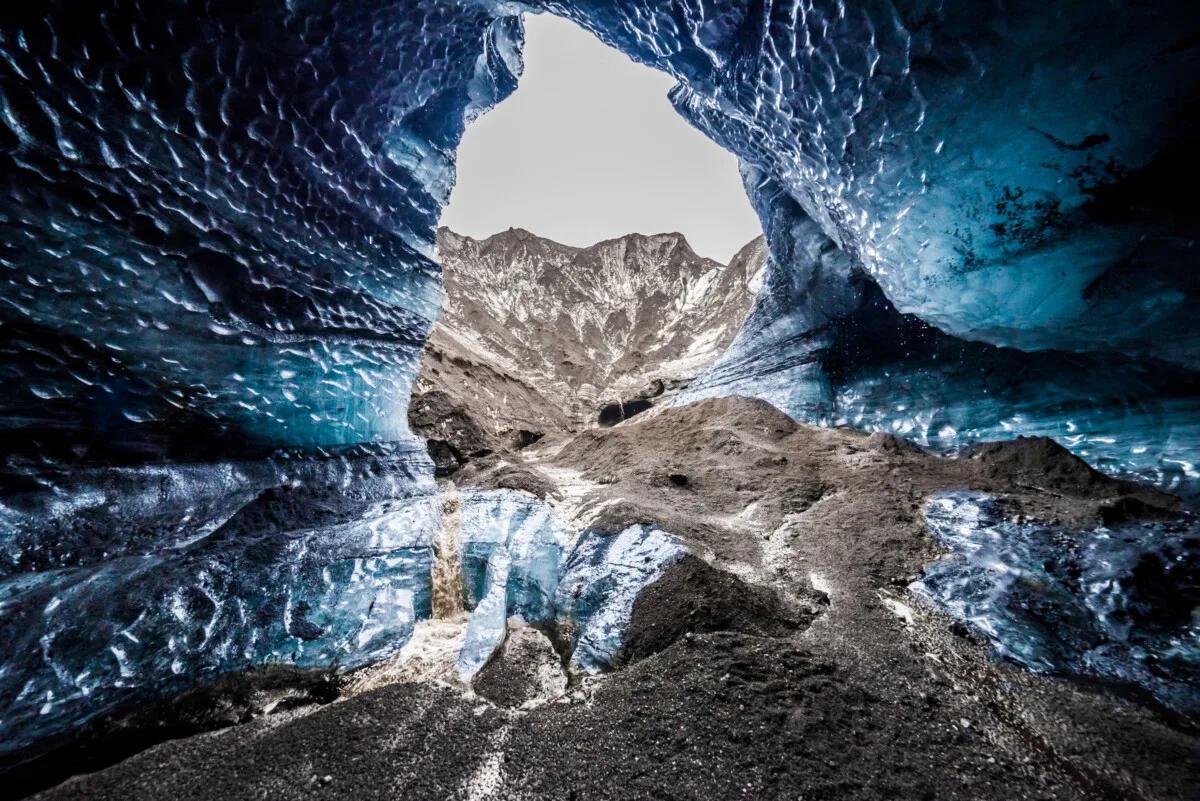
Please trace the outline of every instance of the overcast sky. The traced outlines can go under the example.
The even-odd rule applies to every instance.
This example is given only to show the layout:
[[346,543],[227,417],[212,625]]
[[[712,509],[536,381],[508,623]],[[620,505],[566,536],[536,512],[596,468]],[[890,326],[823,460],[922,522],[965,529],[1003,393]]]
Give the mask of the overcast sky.
[[632,62],[572,23],[547,15],[526,15],[525,72],[516,93],[468,128],[458,155],[458,182],[441,223],[460,233],[479,238],[516,226],[557,241],[580,247],[628,233],[683,232],[697,253],[725,262],[741,247],[760,234],[760,225],[742,189],[735,158],[694,129],[676,113],[665,96],[674,82],[662,73]]

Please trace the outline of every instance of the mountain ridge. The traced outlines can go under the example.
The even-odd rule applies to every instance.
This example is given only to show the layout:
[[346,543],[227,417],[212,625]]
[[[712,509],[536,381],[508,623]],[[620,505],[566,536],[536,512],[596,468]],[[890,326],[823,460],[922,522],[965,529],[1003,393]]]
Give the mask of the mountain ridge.
[[438,233],[438,256],[443,266],[445,298],[442,317],[427,341],[414,391],[410,423],[417,432],[436,440],[447,433],[428,430],[435,419],[446,420],[448,404],[469,411],[483,442],[460,443],[459,452],[496,450],[512,439],[523,441],[546,433],[577,431],[599,423],[603,411],[615,404],[623,420],[625,404],[635,400],[642,408],[674,394],[720,356],[742,327],[760,286],[767,253],[762,236],[745,245],[727,265],[698,255],[682,233],[629,234],[581,247],[562,244],[516,227],[479,240],[442,227]]

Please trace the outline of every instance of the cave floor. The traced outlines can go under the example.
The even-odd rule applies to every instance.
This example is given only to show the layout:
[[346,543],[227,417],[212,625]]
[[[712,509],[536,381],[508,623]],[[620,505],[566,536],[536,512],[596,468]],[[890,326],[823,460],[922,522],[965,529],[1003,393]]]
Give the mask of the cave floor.
[[[162,743],[102,771],[70,780],[38,797],[49,799],[540,799],[1189,799],[1200,785],[1200,739],[1195,723],[1138,696],[1094,683],[1037,675],[995,659],[982,639],[910,595],[906,587],[941,551],[926,532],[920,511],[926,498],[944,489],[974,489],[994,494],[1015,515],[1087,526],[1122,498],[1136,498],[1140,509],[1171,508],[1170,497],[1104,478],[1055,445],[1029,439],[957,459],[935,457],[892,437],[801,426],[762,402],[731,398],[657,411],[637,420],[468,465],[455,479],[457,485],[535,490],[578,524],[620,527],[632,521],[652,522],[680,537],[696,557],[687,574],[663,577],[670,592],[644,593],[637,604],[623,667],[606,676],[578,680],[563,694],[512,708],[436,676],[366,682],[331,703],[269,715],[216,732]],[[779,614],[761,612],[760,588],[779,597]]]

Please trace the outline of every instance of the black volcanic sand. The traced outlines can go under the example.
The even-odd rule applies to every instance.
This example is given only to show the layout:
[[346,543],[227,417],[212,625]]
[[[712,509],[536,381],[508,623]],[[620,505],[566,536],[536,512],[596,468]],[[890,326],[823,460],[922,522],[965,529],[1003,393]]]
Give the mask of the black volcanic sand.
[[538,630],[522,624],[515,627],[510,626],[506,641],[496,654],[472,679],[472,687],[478,695],[501,707],[516,708],[538,699],[560,697],[568,690],[568,678],[561,663],[561,659],[549,638]]
[[[614,529],[628,522],[653,522],[685,539],[694,553],[638,598],[622,670],[583,683],[564,699],[528,710],[505,709],[477,696],[428,684],[398,684],[200,736],[163,743],[99,773],[74,779],[40,796],[49,799],[541,799],[1004,799],[1193,799],[1200,795],[1200,741],[1196,725],[1110,687],[1034,675],[990,657],[987,647],[962,626],[918,603],[904,588],[940,552],[923,527],[920,508],[931,493],[946,489],[975,489],[996,494],[1014,516],[1092,526],[1108,515],[1169,515],[1176,501],[1168,495],[1104,478],[1048,440],[1026,440],[979,448],[957,459],[937,458],[895,438],[802,426],[757,400],[723,399],[649,413],[621,426],[527,448],[523,470],[544,476],[543,466],[575,470],[587,484],[583,506]],[[892,611],[906,605],[911,622]]]

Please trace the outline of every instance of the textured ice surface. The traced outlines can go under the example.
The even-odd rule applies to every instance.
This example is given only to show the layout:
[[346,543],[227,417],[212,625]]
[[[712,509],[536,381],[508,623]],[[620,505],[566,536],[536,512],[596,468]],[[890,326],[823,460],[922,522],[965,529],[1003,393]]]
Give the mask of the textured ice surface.
[[[353,667],[393,653],[408,639],[416,620],[430,615],[432,544],[440,525],[440,504],[433,491],[427,457],[418,450],[316,461],[90,470],[87,484],[77,487],[68,482],[53,491],[6,497],[3,502],[5,560],[0,575],[0,641],[5,642],[0,672],[0,753],[82,721],[113,704],[175,690],[217,673],[267,662]],[[52,547],[38,539],[33,524],[51,506]],[[162,493],[163,509],[153,506],[154,492]]]
[[[520,24],[512,4],[482,0],[206,3],[102,2],[87,6],[56,0],[6,8],[0,33],[0,324],[4,330],[0,408],[13,452],[140,459],[203,452],[221,460],[248,448],[349,443],[398,436],[417,350],[439,303],[436,266],[429,259],[437,216],[453,182],[453,152],[465,123],[511,91],[520,68]],[[896,307],[959,337],[1028,349],[1117,352],[1195,367],[1199,351],[1190,311],[1199,295],[1195,270],[1197,146],[1193,114],[1200,64],[1192,2],[1115,2],[1099,16],[1090,2],[1012,3],[986,14],[969,3],[815,1],[790,4],[547,0],[527,4],[567,15],[627,53],[680,79],[671,99],[685,116],[744,161],[765,219],[802,211]],[[809,269],[772,238],[782,286]],[[796,403],[811,404],[825,387],[804,381]],[[769,372],[763,382],[786,394],[792,384]]]
[[[435,224],[453,181],[453,152],[466,122],[515,88],[521,25],[480,6],[443,2],[106,2],[88,6],[53,1],[0,7],[0,557],[0,748],[6,749],[77,722],[133,695],[167,691],[211,673],[272,661],[346,666],[377,658],[404,643],[415,618],[429,614],[430,537],[437,527],[428,460],[420,447],[408,452],[405,406],[421,343],[441,304],[438,270],[431,258]],[[396,458],[355,460],[358,442],[397,452]],[[293,508],[290,496],[316,493]]]
[[992,498],[978,493],[956,492],[939,495],[928,502],[924,513],[929,530],[950,550],[951,556],[928,567],[913,589],[984,633],[999,654],[1035,671],[1079,674],[1142,687],[1175,709],[1192,714],[1200,710],[1200,623],[1195,614],[1200,605],[1200,527],[1192,520],[1080,531],[1006,520]]
[[[275,654],[281,610],[246,617],[231,648],[217,649],[223,629],[191,624],[224,617],[241,596],[287,598],[293,561],[305,587],[345,586],[335,565],[371,572],[333,544],[366,533],[317,533],[219,539],[224,520],[271,484],[278,449],[297,462],[327,457],[334,446],[404,439],[405,406],[420,344],[440,303],[437,268],[430,259],[436,219],[453,183],[453,153],[466,122],[512,91],[520,66],[520,8],[561,12],[634,57],[679,78],[671,99],[691,122],[740,157],[775,256],[767,290],[739,343],[708,384],[769,396],[801,417],[890,429],[932,442],[1009,433],[1049,432],[1100,466],[1146,472],[1169,486],[1196,474],[1197,367],[1197,158],[1195,8],[1190,0],[1086,2],[933,3],[921,0],[752,3],[745,0],[538,0],[522,5],[490,0],[266,0],[254,3],[48,0],[0,7],[0,519],[6,589],[5,642],[17,642],[0,671],[5,737],[23,737],[35,704],[49,704],[44,729],[72,720],[66,709],[100,709],[108,695],[77,689],[98,672],[123,689],[155,687],[172,678],[173,657],[125,645],[132,597],[154,622],[152,642],[199,642],[203,666],[233,667]],[[285,614],[296,636],[328,625],[342,589]],[[209,589],[180,602],[177,624],[162,612],[164,582]],[[40,612],[69,589],[81,601],[73,619]],[[316,655],[315,641],[289,635],[288,649]],[[403,579],[386,602],[405,609]],[[997,345],[1039,352],[1028,360]]]
[[[520,26],[472,6],[441,2],[280,3],[248,4],[102,2],[84,12],[68,1],[5,9],[0,34],[0,323],[4,328],[0,400],[6,424],[30,439],[79,430],[63,443],[103,453],[341,444],[397,437],[405,431],[406,401],[419,347],[441,304],[438,272],[430,257],[435,223],[451,186],[453,152],[466,121],[515,87]],[[219,441],[179,442],[181,433]]]
[[725,355],[675,402],[736,393],[763,398],[800,420],[894,433],[939,450],[953,450],[965,443],[1034,435],[1049,435],[1098,468],[1115,474],[1140,476],[1166,489],[1195,495],[1200,486],[1200,374],[1169,364],[1115,353],[1050,350],[1030,352],[950,336],[911,315],[901,315],[879,289],[794,202],[782,198],[778,187],[751,171],[746,180],[762,216],[773,256],[764,290],[744,329]]
[[587,529],[578,536],[565,562],[561,543],[571,540],[547,504],[527,494],[510,490],[463,491],[461,505],[464,583],[467,603],[473,608],[456,668],[466,678],[478,671],[504,641],[508,617],[519,616],[529,623],[556,624],[568,640],[575,666],[592,673],[612,667],[627,629],[637,594],[661,575],[663,568],[684,555],[683,546],[672,536],[651,526],[632,526],[617,534]]
[[1199,225],[1191,190],[1197,171],[1196,130],[1190,124],[1200,68],[1200,50],[1194,47],[1195,4],[1179,0],[1150,4],[1117,1],[1098,17],[1093,3],[1078,0],[1049,4],[1027,0],[981,9],[977,4],[819,0],[791,3],[612,0],[546,0],[539,5],[568,15],[635,58],[673,73],[681,82],[671,97],[683,115],[769,178],[877,281],[901,312],[916,314],[952,334],[1020,347],[1083,350],[1107,347],[1194,365],[1200,353],[1188,309],[1198,293],[1189,251]]
[[533,624],[553,621],[555,589],[558,584],[564,532],[551,507],[533,495],[510,490],[485,491],[464,491],[460,497],[462,564],[466,602],[473,609],[458,666],[459,673],[469,677],[485,664],[493,652],[504,640],[507,617],[516,615]]
[[513,560],[507,548],[502,546],[493,549],[487,559],[482,584],[484,589],[469,618],[463,644],[456,662],[456,669],[460,676],[468,679],[482,668],[505,640],[507,628],[508,584]]
[[612,667],[631,619],[634,603],[639,592],[660,577],[664,569],[685,554],[684,547],[671,535],[653,527],[634,525],[616,534],[594,530],[584,531],[565,564],[555,599],[559,624],[565,631],[574,633],[572,662],[579,668],[592,674]]
[[489,561],[496,550],[504,549],[511,556],[512,566],[509,572],[507,588],[509,614],[518,614],[531,623],[552,619],[554,589],[557,583],[562,549],[560,543],[570,538],[548,504],[532,495],[512,490],[465,490],[460,495],[461,545],[467,606],[476,605],[487,593]]

